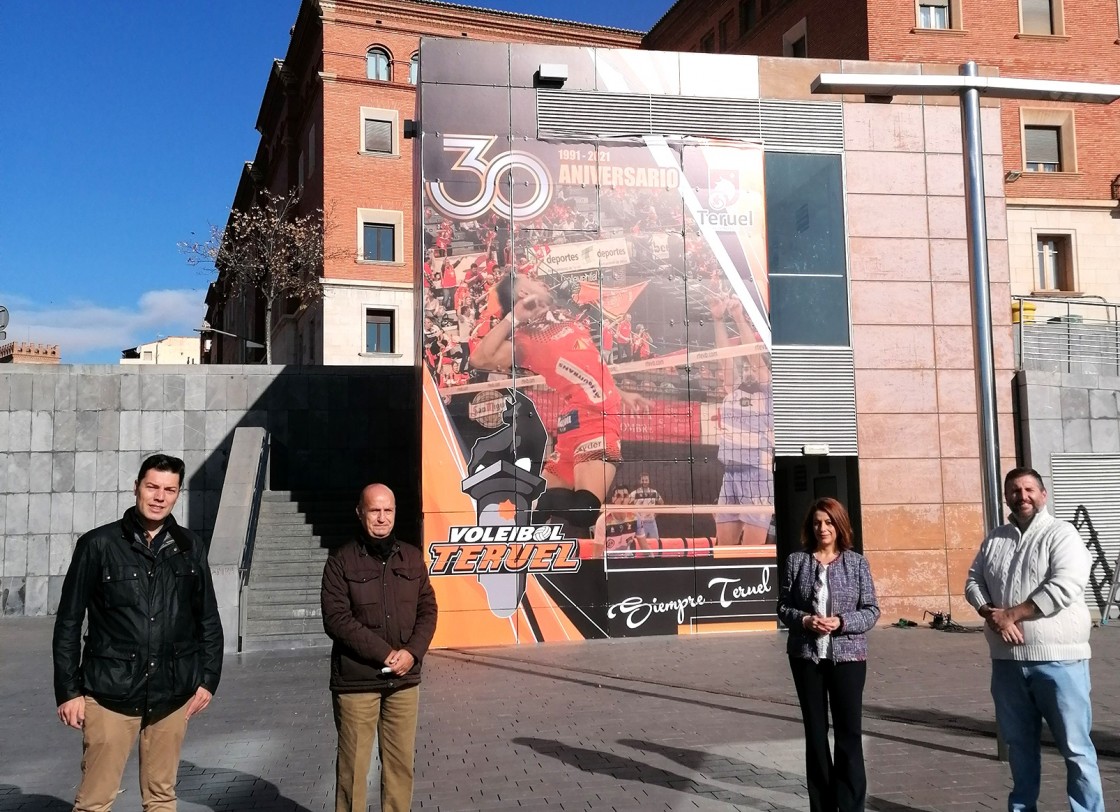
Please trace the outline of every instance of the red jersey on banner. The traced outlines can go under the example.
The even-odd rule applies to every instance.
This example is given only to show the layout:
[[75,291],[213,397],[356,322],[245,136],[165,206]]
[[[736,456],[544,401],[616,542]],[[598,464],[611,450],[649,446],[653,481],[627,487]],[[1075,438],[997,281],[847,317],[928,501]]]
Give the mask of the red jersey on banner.
[[621,398],[612,376],[603,364],[600,353],[586,326],[573,320],[549,321],[544,319],[519,325],[514,332],[514,360],[516,365],[526,368],[543,377],[547,385],[559,394],[567,406],[578,408],[591,408],[604,413],[618,414],[621,410]]

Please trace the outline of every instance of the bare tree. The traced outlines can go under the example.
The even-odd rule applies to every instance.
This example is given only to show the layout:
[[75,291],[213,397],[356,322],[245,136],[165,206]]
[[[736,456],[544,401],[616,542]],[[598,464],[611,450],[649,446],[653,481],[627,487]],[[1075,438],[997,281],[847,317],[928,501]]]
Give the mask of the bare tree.
[[265,308],[265,362],[272,364],[272,312],[278,301],[295,300],[298,312],[322,298],[323,292],[320,277],[324,261],[324,217],[321,209],[305,214],[298,213],[299,194],[293,191],[286,195],[263,190],[257,203],[250,208],[233,210],[224,228],[211,226],[209,237],[204,242],[192,241],[179,242],[179,247],[189,265],[207,269],[216,274],[219,290],[227,299],[237,295],[260,296]]

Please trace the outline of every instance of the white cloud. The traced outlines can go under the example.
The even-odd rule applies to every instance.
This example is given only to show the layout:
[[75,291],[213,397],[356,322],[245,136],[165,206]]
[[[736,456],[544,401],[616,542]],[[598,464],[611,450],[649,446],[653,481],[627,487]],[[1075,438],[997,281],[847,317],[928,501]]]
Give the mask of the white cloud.
[[59,306],[52,303],[45,305],[25,297],[9,295],[0,291],[0,301],[11,311],[7,339],[59,345],[63,363],[117,363],[121,350],[168,335],[194,335],[193,330],[201,325],[205,312],[205,289],[162,289],[144,292],[134,306],[108,306],[86,301],[75,301]]

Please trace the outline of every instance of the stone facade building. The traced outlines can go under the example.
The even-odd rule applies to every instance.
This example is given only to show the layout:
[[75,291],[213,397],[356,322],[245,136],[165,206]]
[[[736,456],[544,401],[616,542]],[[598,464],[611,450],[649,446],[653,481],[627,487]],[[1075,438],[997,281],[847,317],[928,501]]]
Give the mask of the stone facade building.
[[[862,0],[850,4],[823,0],[679,0],[642,40],[644,48],[800,57],[807,58],[806,73],[819,73],[817,59],[944,63],[946,71],[971,58],[1004,76],[1053,80],[1115,82],[1120,73],[1120,12],[1115,0],[999,0],[970,4],[957,0]],[[1120,137],[1113,106],[1034,101],[1003,101],[1001,131],[1012,295],[1092,296],[1120,302],[1120,276],[1116,272],[1120,248],[1120,220],[1117,215],[1120,192]],[[924,168],[915,162],[907,171],[921,174]],[[899,65],[899,72],[913,71],[914,65]]]

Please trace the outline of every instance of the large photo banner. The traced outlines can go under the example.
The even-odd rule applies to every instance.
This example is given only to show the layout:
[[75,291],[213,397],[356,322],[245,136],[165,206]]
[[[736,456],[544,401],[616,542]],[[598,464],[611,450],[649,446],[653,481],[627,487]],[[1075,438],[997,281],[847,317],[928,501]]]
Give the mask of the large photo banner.
[[438,644],[459,645],[772,628],[777,590],[773,529],[772,428],[763,151],[752,144],[691,139],[512,140],[490,133],[422,134],[423,300],[425,547],[442,608]]

